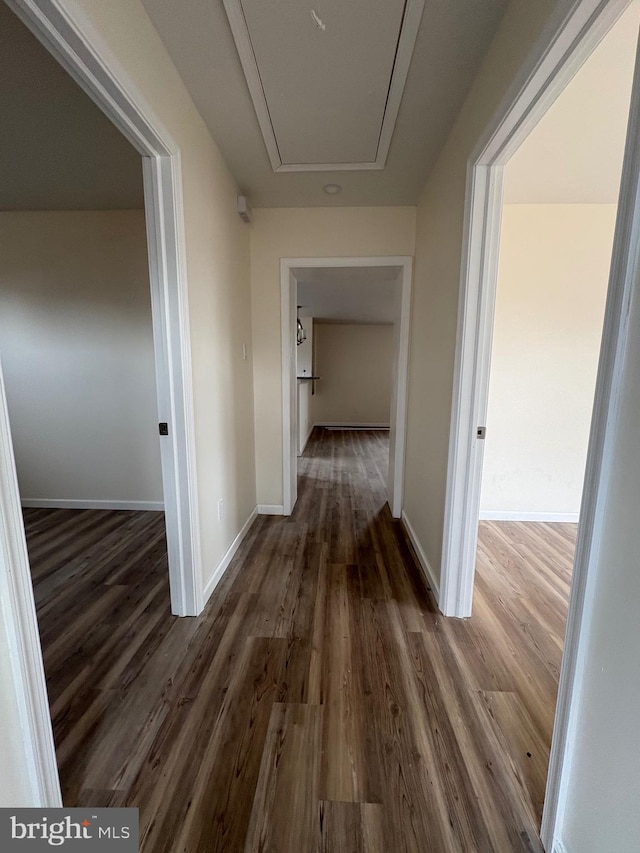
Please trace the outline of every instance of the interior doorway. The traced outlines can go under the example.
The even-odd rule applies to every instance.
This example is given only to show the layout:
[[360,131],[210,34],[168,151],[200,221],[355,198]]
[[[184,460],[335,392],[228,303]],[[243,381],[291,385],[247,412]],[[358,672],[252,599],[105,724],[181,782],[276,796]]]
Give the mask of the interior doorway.
[[[521,91],[503,111],[470,161],[467,203],[467,255],[463,266],[456,375],[451,437],[440,608],[446,615],[471,616],[483,456],[488,422],[487,409],[497,276],[500,265],[499,250],[506,163],[575,73],[627,7],[631,7],[620,20],[621,31],[628,40],[626,90],[631,91],[638,22],[638,5],[612,2],[599,4],[595,13],[587,2],[566,19],[556,52],[541,59],[538,80],[523,81]],[[611,242],[613,250],[602,341],[588,454],[583,440],[582,468],[586,457],[585,488],[582,492],[572,588],[546,789],[541,834],[545,849],[550,849],[556,836],[556,822],[562,811],[564,761],[570,734],[575,685],[580,677],[579,652],[582,623],[588,594],[587,574],[593,548],[597,547],[599,510],[603,497],[598,488],[607,464],[605,437],[615,406],[615,385],[621,368],[616,356],[625,339],[625,305],[628,298],[630,266],[634,268],[631,223],[636,215],[635,198],[637,173],[633,143],[627,145],[614,239],[612,211],[608,225],[609,247],[605,253],[604,270],[608,274]],[[631,116],[627,130],[628,94],[621,121],[628,140],[633,140],[639,96],[636,81],[631,100]],[[505,524],[521,524],[522,511],[511,509],[513,516]],[[577,514],[576,509],[555,513],[558,521]],[[611,129],[605,119],[601,128],[611,142]],[[497,510],[485,507],[485,514],[495,519]],[[580,311],[586,298],[581,297],[573,310]],[[558,631],[558,643],[562,646],[563,630]],[[514,217],[504,216],[505,225]],[[530,259],[534,267],[538,257]]]
[[[202,610],[202,598],[195,471],[188,314],[186,302],[179,151],[153,116],[148,118],[99,55],[85,47],[83,36],[69,19],[57,16],[55,9],[17,0],[7,3],[23,22],[142,156],[145,214],[153,332],[153,356],[157,387],[157,418],[151,439],[157,441],[158,423],[167,425],[161,443],[162,487],[166,522],[171,608],[175,615],[196,615]],[[61,795],[31,579],[3,381],[0,374],[0,524],[3,546],[0,556],[0,579],[4,600],[13,602],[8,626],[23,752],[29,756],[30,802],[44,806],[61,805]]]
[[[303,401],[302,415],[308,430],[315,386],[321,379],[298,378],[297,330],[299,317],[304,330],[304,311],[319,311],[330,318],[332,311],[337,311],[342,320],[357,316],[367,318],[367,308],[361,304],[362,288],[381,286],[388,296],[383,309],[386,324],[393,327],[393,340],[389,341],[393,362],[389,392],[389,461],[387,483],[388,502],[394,517],[401,517],[404,474],[404,462],[406,427],[407,379],[412,263],[410,258],[389,256],[364,258],[313,258],[281,259],[283,429],[283,479],[284,515],[292,512],[297,499],[297,458],[301,443],[300,422],[300,406]],[[329,422],[337,418],[328,416],[327,426],[357,426],[357,406],[339,423]],[[345,282],[350,278],[358,283],[345,300]],[[372,417],[381,417],[376,414],[361,421],[360,426],[387,426],[382,422],[371,423]],[[343,307],[329,309],[327,299],[333,291],[333,305]],[[314,305],[297,307],[305,298]],[[299,298],[299,281],[306,296]],[[333,415],[340,410],[328,408]],[[345,340],[343,329],[339,338]],[[312,375],[315,368],[311,358]]]
[[185,276],[181,212],[178,206],[181,195],[181,174],[175,148],[159,128],[150,123],[96,56],[79,50],[82,38],[69,20],[56,17],[53,11],[35,10],[31,4],[22,0],[12,0],[7,4],[125,137],[142,157],[144,196],[157,394],[158,424],[166,424],[160,439],[163,495],[166,523],[172,612],[176,615],[197,615],[202,609],[202,599],[194,452],[195,444],[192,407],[188,317],[184,280]]

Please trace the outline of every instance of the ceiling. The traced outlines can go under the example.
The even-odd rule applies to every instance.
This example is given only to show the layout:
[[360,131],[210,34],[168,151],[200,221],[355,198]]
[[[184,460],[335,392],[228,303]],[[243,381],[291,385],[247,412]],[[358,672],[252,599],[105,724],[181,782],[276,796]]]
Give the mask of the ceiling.
[[[298,206],[414,204],[448,132],[508,1],[427,0],[419,27],[384,170],[274,172],[222,0],[189,0],[187,5],[168,0],[142,0],[242,189],[254,206]],[[312,0],[313,9],[326,27],[322,31],[313,22],[310,6],[290,27],[295,49],[285,52],[288,14],[301,6],[296,0],[238,0],[249,18],[279,145],[286,160],[370,159],[380,129],[382,94],[389,85],[391,45],[397,36],[398,13],[406,0],[365,0]],[[140,156],[5,5],[0,2],[0,210],[143,208]],[[570,202],[611,203],[616,202],[640,9],[640,0],[634,2],[509,162],[506,172],[506,202]],[[359,27],[381,52],[380,68],[371,53],[357,51]],[[324,184],[339,183],[343,190],[333,197],[321,192]],[[329,51],[320,64],[325,41]],[[333,110],[330,120],[320,121]]]
[[[510,0],[426,0],[384,170],[274,172],[222,0],[190,0],[187,4],[168,0],[142,0],[195,102],[244,193],[254,207],[415,204],[507,6]],[[273,123],[286,143],[284,155],[294,159],[343,158],[341,151],[349,150],[348,157],[371,157],[371,141],[380,125],[381,100],[389,73],[390,53],[399,8],[397,0],[310,0],[299,17],[300,0],[243,0],[242,8],[258,35],[254,44],[264,88],[269,90],[269,102],[274,104]],[[327,183],[338,183],[343,190],[333,197],[321,191]],[[312,9],[326,26],[324,31],[313,24]]]
[[402,271],[400,266],[375,267],[292,268],[292,272],[298,283],[298,301],[301,316],[310,316],[321,321],[363,323],[393,323],[395,319],[397,290],[395,286]]
[[617,203],[640,17],[640,0],[634,0],[629,7],[574,77],[510,160],[505,169],[505,203]]
[[0,210],[130,209],[143,207],[143,195],[141,157],[136,151],[4,3],[0,3]]

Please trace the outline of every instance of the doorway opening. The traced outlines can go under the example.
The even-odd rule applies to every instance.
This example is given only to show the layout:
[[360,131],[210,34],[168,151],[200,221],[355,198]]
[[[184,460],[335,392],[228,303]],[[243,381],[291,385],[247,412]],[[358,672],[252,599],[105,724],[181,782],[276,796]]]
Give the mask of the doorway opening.
[[[544,702],[538,690],[535,701],[548,719],[536,728],[545,730],[544,761],[538,769],[538,822],[544,794],[541,836],[546,849],[551,849],[562,810],[564,760],[570,732],[574,685],[580,677],[578,655],[587,590],[587,573],[598,536],[599,483],[606,464],[605,437],[615,403],[615,384],[620,367],[616,355],[626,333],[624,316],[629,284],[630,223],[634,216],[635,174],[632,147],[624,139],[632,139],[636,93],[631,96],[639,16],[637,3],[582,3],[565,21],[554,49],[539,58],[537,77],[524,80],[517,96],[505,106],[468,164],[466,255],[463,265],[444,540],[440,608],[446,615],[470,617],[474,586],[479,508],[482,512],[479,558],[479,606],[485,606],[493,570],[502,563],[502,581],[514,594],[515,607],[535,608],[534,602],[558,607],[541,629],[536,654],[550,678]],[[538,155],[547,170],[553,170],[553,152],[571,143],[562,138],[562,108],[568,104],[564,128],[595,122],[598,130],[582,134],[581,146],[547,183],[529,162],[517,177],[518,161],[530,156],[536,141],[545,153]],[[593,75],[604,90],[603,108],[619,112],[615,119],[592,114]],[[625,81],[614,85],[600,66],[606,53]],[[607,301],[597,379],[595,367],[605,295]],[[503,207],[503,199],[528,191],[532,197]],[[598,139],[603,147],[595,159],[585,150]],[[480,492],[484,445],[489,473]],[[539,461],[546,446],[548,470],[542,478]],[[594,386],[596,392],[587,453],[587,436]],[[575,105],[589,92],[589,110]],[[552,723],[553,729],[548,775],[544,786]],[[618,203],[623,150],[625,159],[621,195]],[[578,511],[580,518],[574,562],[575,529]],[[563,290],[558,284],[563,274],[570,279]],[[555,387],[555,400],[541,393]],[[562,658],[557,708],[554,702]],[[502,616],[511,606],[500,601]],[[529,623],[521,611],[519,626]],[[549,335],[555,324],[560,336]],[[491,356],[495,316],[495,347]]]
[[[409,257],[281,259],[283,397],[283,512],[290,515],[296,503],[298,483],[297,458],[307,441],[315,424],[322,428],[366,427],[389,430],[388,472],[386,479],[388,501],[393,517],[400,518],[402,510],[406,427],[407,383],[412,261]],[[319,376],[319,357],[332,375],[329,384]],[[349,362],[347,371],[340,371],[339,363],[345,359]],[[384,368],[385,352],[390,366]]]
[[[18,0],[1,5],[5,14],[18,17],[115,125],[141,157],[145,216],[138,222],[142,244],[146,237],[147,257],[144,263],[151,287],[151,324],[154,332],[150,368],[156,379],[157,409],[148,439],[151,445],[159,440],[162,470],[161,499],[151,503],[164,505],[172,613],[176,615],[198,615],[202,605],[195,471],[188,316],[186,303],[181,200],[181,181],[178,149],[156,124],[151,123],[101,59],[84,45],[83,37],[70,20],[58,15],[53,7],[42,10],[29,2]],[[42,658],[17,477],[3,382],[0,374],[0,519],[3,547],[0,557],[3,598],[13,603],[12,620],[8,627],[11,639],[13,679],[17,690],[24,753],[30,757],[31,802],[47,806],[61,805],[60,786]],[[158,438],[158,423],[166,425],[164,438]],[[164,533],[153,536],[156,546]]]
[[83,37],[70,21],[55,14],[53,10],[34,9],[29,0],[10,0],[6,4],[79,85],[142,157],[145,218],[147,240],[157,398],[158,423],[168,425],[160,442],[164,506],[166,521],[172,612],[176,615],[197,615],[202,609],[202,600],[195,467],[195,445],[192,403],[188,313],[186,299],[181,198],[181,173],[177,148],[163,130],[148,120],[108,69],[93,52],[83,47]]

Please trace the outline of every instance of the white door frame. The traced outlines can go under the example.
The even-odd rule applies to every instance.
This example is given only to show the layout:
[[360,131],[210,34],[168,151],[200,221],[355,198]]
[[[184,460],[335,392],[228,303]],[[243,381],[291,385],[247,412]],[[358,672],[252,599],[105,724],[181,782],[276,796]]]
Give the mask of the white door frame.
[[[169,423],[169,435],[160,440],[172,610],[175,615],[198,615],[203,607],[199,526],[196,479],[189,321],[187,298],[180,151],[132,81],[120,72],[117,77],[112,70],[120,65],[105,43],[89,43],[85,33],[54,0],[5,0],[10,7],[142,155],[159,421]],[[43,666],[8,418],[0,372],[0,589],[11,657],[13,681],[21,722],[22,744],[31,784],[31,805],[54,806],[62,804]]]
[[[568,14],[557,13],[549,22],[529,62],[512,86],[468,163],[464,238],[451,427],[439,607],[445,615],[461,617],[471,616],[478,525],[483,442],[477,438],[477,427],[485,426],[502,207],[503,166],[627,6],[630,0],[576,0]],[[617,392],[626,337],[626,312],[633,283],[640,272],[638,245],[640,238],[640,154],[636,151],[640,122],[640,87],[636,68],[633,107],[629,127],[589,445],[565,641],[541,833],[545,850],[555,850],[565,802],[565,786],[582,669],[583,636],[587,626],[593,583],[590,571],[599,547],[602,514],[610,456],[610,438],[617,414]]]
[[106,45],[89,44],[84,33],[53,0],[5,0],[9,5],[62,66],[142,155],[158,409],[158,421],[169,424],[169,435],[160,440],[172,610],[175,615],[197,615],[203,608],[199,527],[197,500],[189,320],[187,298],[180,151],[129,78],[112,73],[119,64]]
[[400,518],[403,504],[407,413],[407,392],[412,274],[413,259],[408,256],[377,256],[363,257],[281,258],[281,332],[282,354],[282,408],[283,416],[282,431],[283,453],[283,513],[290,516],[297,499],[297,396],[295,327],[297,314],[296,283],[291,268],[310,268],[394,266],[401,267],[401,294],[398,342],[395,357],[397,367],[393,410],[391,414],[391,432],[390,439],[393,444],[388,481],[388,499],[393,517]]
[[629,0],[577,0],[571,13],[563,19],[554,18],[546,29],[531,60],[508,93],[468,162],[464,234],[449,452],[439,607],[445,615],[463,617],[471,616],[484,441],[477,438],[477,428],[485,425],[486,421],[502,207],[502,185],[504,164],[537,123],[628,4]]

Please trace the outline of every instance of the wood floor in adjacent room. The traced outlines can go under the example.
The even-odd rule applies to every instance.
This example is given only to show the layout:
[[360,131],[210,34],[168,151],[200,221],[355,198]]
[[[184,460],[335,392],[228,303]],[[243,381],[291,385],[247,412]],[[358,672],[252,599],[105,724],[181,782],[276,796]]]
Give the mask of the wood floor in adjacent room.
[[385,432],[316,430],[300,463],[299,502],[291,518],[259,517],[201,619],[177,619],[170,615],[162,513],[26,510],[25,515],[65,805],[139,806],[142,851],[246,853],[434,853],[539,851],[539,826],[560,660],[575,530],[572,525],[482,523],[474,618],[448,621],[438,615],[399,524],[390,517],[381,482],[389,445]]

